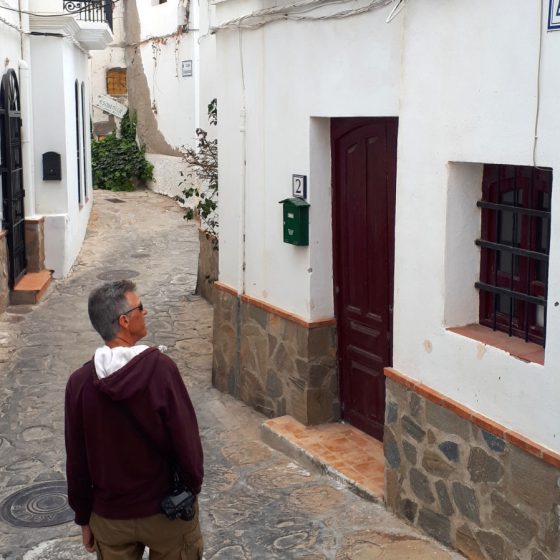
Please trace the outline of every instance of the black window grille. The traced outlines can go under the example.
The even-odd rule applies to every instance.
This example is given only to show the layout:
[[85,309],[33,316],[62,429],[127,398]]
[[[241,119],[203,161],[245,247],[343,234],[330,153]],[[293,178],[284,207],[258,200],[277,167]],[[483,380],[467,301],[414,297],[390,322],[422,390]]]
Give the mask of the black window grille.
[[113,5],[117,0],[63,0],[63,10],[72,14],[77,18],[83,21],[100,22],[106,22],[112,30],[113,26]]
[[487,326],[544,346],[546,335],[546,315],[550,230],[552,175],[552,169],[521,166],[486,164],[483,170],[482,198],[476,205],[481,208],[481,238],[476,240],[476,244],[481,247],[480,281],[474,284],[480,291],[480,323]]

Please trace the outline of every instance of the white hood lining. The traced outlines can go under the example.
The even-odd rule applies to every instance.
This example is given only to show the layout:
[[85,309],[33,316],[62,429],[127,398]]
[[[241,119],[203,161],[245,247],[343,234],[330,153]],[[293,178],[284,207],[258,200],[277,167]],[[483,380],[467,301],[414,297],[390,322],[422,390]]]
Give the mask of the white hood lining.
[[97,376],[100,379],[106,378],[123,367],[136,356],[150,347],[146,345],[141,345],[130,347],[117,347],[111,348],[106,345],[95,350],[94,363]]

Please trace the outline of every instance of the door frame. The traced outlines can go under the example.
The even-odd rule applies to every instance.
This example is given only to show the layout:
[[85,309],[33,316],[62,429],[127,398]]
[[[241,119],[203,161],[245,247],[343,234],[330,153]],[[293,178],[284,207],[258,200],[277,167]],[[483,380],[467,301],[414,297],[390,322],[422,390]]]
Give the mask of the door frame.
[[[26,273],[25,220],[25,211],[23,199],[25,193],[23,179],[21,138],[21,108],[18,79],[16,73],[13,69],[8,69],[1,78],[0,89],[0,130],[1,138],[0,161],[0,172],[2,179],[3,228],[8,230],[7,242],[8,246],[8,278],[9,288],[13,289],[18,280]],[[21,218],[16,225],[14,213],[14,194],[12,182],[12,174],[17,168],[11,151],[15,146],[19,151],[19,157],[21,177]],[[18,123],[19,131],[17,143],[12,143],[14,120]],[[18,256],[23,260],[23,267],[16,273],[16,260]],[[21,237],[16,240],[14,234],[18,225],[20,225]]]

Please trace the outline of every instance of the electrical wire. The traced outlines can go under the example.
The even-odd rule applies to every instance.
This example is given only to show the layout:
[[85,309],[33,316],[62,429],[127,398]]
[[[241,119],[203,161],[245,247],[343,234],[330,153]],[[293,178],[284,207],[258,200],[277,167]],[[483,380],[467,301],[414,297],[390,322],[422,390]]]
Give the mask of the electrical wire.
[[[306,15],[310,12],[335,4],[348,3],[348,0],[305,0],[302,2],[295,2],[291,4],[273,7],[257,11],[228,21],[220,25],[212,27],[210,30],[211,34],[223,29],[232,28],[257,29],[269,23],[288,20],[297,21],[321,21],[346,18],[368,12],[374,9],[386,6],[394,2],[396,0],[372,0],[367,4],[358,8],[350,8],[345,10],[341,10],[331,14],[319,15],[316,16]],[[250,22],[253,20],[258,20],[253,23]],[[400,7],[398,4],[395,10]]]
[[[60,17],[68,15],[73,15],[91,11],[96,6],[93,2],[88,4],[84,4],[84,7],[76,10],[62,12],[60,13],[39,13],[22,10],[15,8],[9,7],[4,5],[0,5],[0,9],[4,9],[10,11],[33,16],[36,17]],[[118,0],[112,0],[111,4],[115,5]],[[103,6],[102,2],[98,2],[100,8]]]
[[538,54],[537,77],[537,86],[536,105],[534,129],[533,150],[532,156],[533,162],[533,167],[536,167],[536,154],[538,138],[538,129],[540,112],[541,84],[542,49],[543,45],[543,4],[542,0],[537,0],[540,6],[539,19],[538,17],[539,29],[539,49]]
[[398,2],[392,10],[386,20],[386,23],[390,23],[402,10],[406,4],[407,0],[398,0]]
[[9,27],[14,29],[20,33],[26,33],[21,27],[17,25],[12,23],[5,19],[1,17],[0,18],[0,23],[2,23]]

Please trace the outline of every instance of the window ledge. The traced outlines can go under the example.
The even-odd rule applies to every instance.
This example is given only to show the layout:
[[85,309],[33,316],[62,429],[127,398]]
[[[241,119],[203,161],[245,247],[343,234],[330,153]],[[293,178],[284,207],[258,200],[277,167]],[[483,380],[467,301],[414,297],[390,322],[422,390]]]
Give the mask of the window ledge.
[[537,344],[530,342],[526,342],[522,339],[517,337],[511,337],[504,333],[499,331],[495,331],[488,327],[477,324],[465,325],[467,326],[447,328],[448,331],[476,340],[480,342],[503,350],[513,356],[526,362],[536,363],[544,366],[544,348]]

